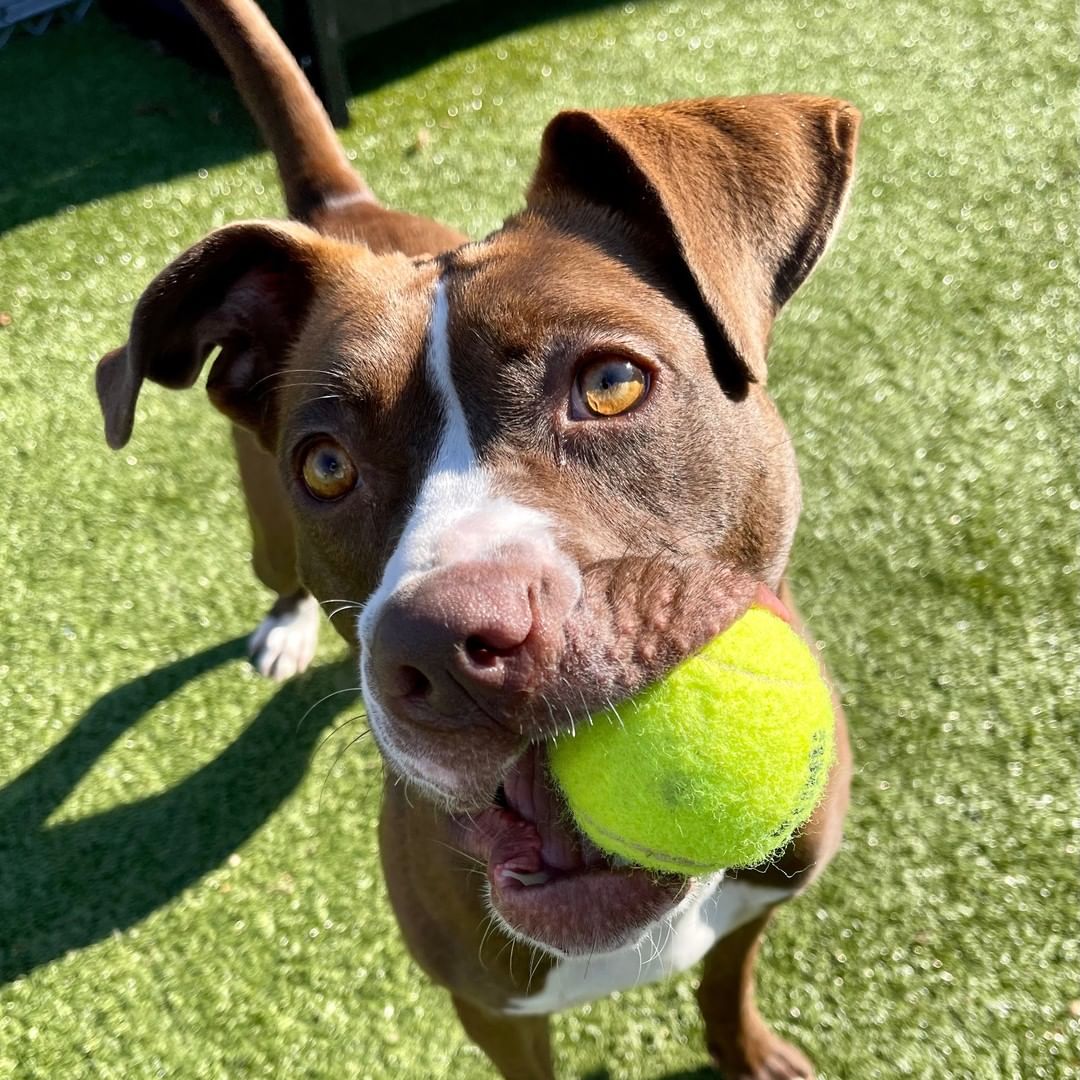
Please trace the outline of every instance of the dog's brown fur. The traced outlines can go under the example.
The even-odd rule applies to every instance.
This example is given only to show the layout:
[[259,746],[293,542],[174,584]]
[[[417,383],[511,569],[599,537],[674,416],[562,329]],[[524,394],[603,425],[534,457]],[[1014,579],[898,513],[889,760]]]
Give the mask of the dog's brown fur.
[[[217,347],[207,389],[215,405],[231,419],[253,528],[256,572],[288,611],[308,596],[365,598],[377,586],[432,452],[440,410],[420,367],[433,280],[453,291],[455,373],[478,451],[501,491],[562,521],[561,543],[583,572],[585,593],[572,624],[527,671],[507,674],[532,688],[499,707],[512,725],[466,725],[441,732],[400,724],[416,753],[437,753],[463,776],[463,800],[495,789],[500,747],[514,744],[511,727],[539,740],[550,733],[548,707],[593,708],[657,678],[745,610],[759,581],[787,596],[781,581],[798,512],[799,490],[790,442],[765,390],[767,338],[775,315],[814,266],[839,218],[853,167],[859,113],[843,102],[797,95],[681,102],[647,108],[562,113],[547,128],[524,211],[478,246],[443,225],[383,208],[347,163],[327,118],[283,45],[251,0],[188,0],[192,11],[220,49],[276,158],[293,223],[244,223],[218,230],[177,259],[152,282],[137,305],[128,344],[102,359],[97,380],[110,446],[127,443],[142,382],[189,387]],[[541,984],[550,958],[501,948],[508,938],[497,928],[482,945],[483,898],[446,844],[447,813],[390,782],[386,788],[380,838],[389,891],[407,943],[423,969],[449,989],[464,1026],[507,1077],[552,1077],[547,1018],[501,1014],[505,1002]],[[806,1059],[767,1029],[754,1007],[752,969],[767,914],[721,940],[708,955],[699,995],[710,1051],[727,1075],[759,1078],[810,1075]],[[560,397],[578,356],[615,335],[642,354],[661,357],[657,390],[639,411],[598,426],[569,424]],[[806,885],[837,849],[851,770],[844,718],[837,707],[838,758],[825,800],[792,848],[769,870],[740,872],[740,880]],[[340,506],[316,505],[298,488],[295,453],[307,433],[327,431],[352,451],[364,483]],[[597,470],[615,454],[620,463],[598,487]],[[355,644],[351,618],[338,627]]]

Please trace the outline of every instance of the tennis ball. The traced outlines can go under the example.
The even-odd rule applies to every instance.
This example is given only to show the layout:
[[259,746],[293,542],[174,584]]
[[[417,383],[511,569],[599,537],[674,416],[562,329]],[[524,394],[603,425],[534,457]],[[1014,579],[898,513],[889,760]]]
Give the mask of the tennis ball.
[[549,751],[550,768],[580,829],[600,848],[646,867],[688,875],[759,864],[787,842],[812,813],[823,792],[834,755],[832,702],[815,657],[793,629],[771,612],[754,607],[708,646],[634,699],[596,715],[571,738],[561,739]]

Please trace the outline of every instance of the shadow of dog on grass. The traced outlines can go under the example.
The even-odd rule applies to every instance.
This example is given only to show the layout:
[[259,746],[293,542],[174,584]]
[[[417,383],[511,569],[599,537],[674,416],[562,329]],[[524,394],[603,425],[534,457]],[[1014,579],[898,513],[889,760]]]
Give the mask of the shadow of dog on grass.
[[[297,727],[308,706],[350,686],[356,674],[347,662],[320,667],[284,685],[231,745],[205,766],[164,792],[75,821],[46,826],[46,822],[108,747],[150,710],[189,681],[246,653],[242,637],[164,666],[108,692],[93,705],[63,739],[0,793],[0,986],[73,949],[82,948],[137,923],[221,863],[258,829],[302,780],[320,736],[338,709],[316,709]],[[352,702],[346,690],[334,699]]]

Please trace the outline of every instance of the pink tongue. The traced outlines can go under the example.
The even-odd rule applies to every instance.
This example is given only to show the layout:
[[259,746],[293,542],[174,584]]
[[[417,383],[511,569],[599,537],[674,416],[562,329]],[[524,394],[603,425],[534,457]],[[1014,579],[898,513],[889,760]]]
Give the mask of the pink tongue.
[[593,852],[582,852],[581,837],[570,829],[566,810],[548,775],[544,757],[535,747],[531,747],[504,780],[504,789],[509,806],[524,822],[532,825],[540,842],[537,851],[543,865],[549,868],[564,871],[580,869],[599,859],[599,853],[592,859]]

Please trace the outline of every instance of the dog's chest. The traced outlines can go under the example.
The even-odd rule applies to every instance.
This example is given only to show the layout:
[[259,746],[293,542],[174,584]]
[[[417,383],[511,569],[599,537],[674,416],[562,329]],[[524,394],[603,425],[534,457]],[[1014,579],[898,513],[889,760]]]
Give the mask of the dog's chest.
[[504,1007],[506,1012],[517,1014],[545,1014],[592,1001],[614,992],[657,981],[686,970],[700,960],[715,942],[790,895],[792,890],[755,885],[735,880],[724,880],[721,874],[673,918],[654,924],[639,942],[610,952],[563,958],[550,968],[542,988],[527,997],[512,999]]

